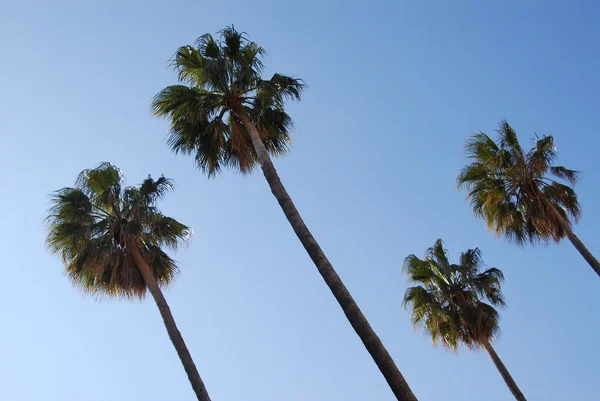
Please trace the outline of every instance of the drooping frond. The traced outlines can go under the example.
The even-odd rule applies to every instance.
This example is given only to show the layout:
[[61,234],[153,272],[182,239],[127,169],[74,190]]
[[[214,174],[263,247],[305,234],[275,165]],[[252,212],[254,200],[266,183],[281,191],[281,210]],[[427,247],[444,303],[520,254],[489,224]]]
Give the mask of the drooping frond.
[[152,243],[161,246],[166,246],[173,249],[178,247],[189,240],[191,236],[191,229],[173,218],[165,216],[158,212],[152,215],[149,222],[146,235],[150,238]]
[[238,171],[244,174],[250,173],[258,162],[257,157],[250,138],[247,133],[245,128],[241,122],[234,116],[230,113],[229,118],[229,123],[227,126],[230,130],[229,135],[224,145],[224,164],[236,171]]
[[255,124],[260,134],[266,148],[272,155],[277,156],[285,154],[289,151],[291,144],[291,133],[294,129],[294,123],[290,116],[282,109],[263,105],[248,110],[249,116]]
[[151,109],[154,115],[161,117],[166,117],[175,122],[184,121],[192,123],[205,123],[219,115],[225,101],[222,96],[206,91],[202,89],[183,85],[173,85],[164,89],[155,96],[151,105]]
[[202,171],[211,176],[219,172],[226,157],[226,150],[225,145],[230,135],[229,126],[220,119],[216,119],[205,123],[190,123],[185,121],[181,121],[172,126],[168,143],[175,152],[190,153],[194,155],[197,167]]
[[543,187],[542,192],[554,205],[557,210],[568,222],[570,218],[577,222],[581,215],[581,208],[575,191],[570,187],[557,182],[554,182]]
[[69,261],[84,245],[85,238],[93,234],[99,228],[104,228],[96,222],[108,216],[103,210],[95,210],[88,196],[84,194],[82,190],[77,188],[64,188],[55,192],[52,196],[52,205],[46,219],[46,223],[50,229],[46,243],[48,250],[61,256],[62,260],[65,262]]
[[580,171],[572,170],[566,168],[562,166],[551,166],[550,169],[551,173],[560,179],[562,179],[568,182],[572,185],[575,185],[579,180]]
[[501,288],[501,284],[504,279],[503,273],[498,268],[490,268],[480,273],[472,272],[469,275],[470,285],[475,292],[481,297],[485,297],[494,306],[505,307],[505,303]]
[[306,88],[305,84],[302,80],[275,73],[271,79],[266,81],[260,80],[257,83],[257,97],[262,98],[272,99],[275,105],[282,107],[286,100],[291,100],[300,101],[302,95]]
[[484,341],[493,341],[499,336],[500,332],[498,323],[499,319],[499,314],[493,307],[484,302],[478,302],[474,307],[465,309],[461,316],[461,329],[463,336],[471,340],[463,343],[469,348],[473,350],[479,348]]

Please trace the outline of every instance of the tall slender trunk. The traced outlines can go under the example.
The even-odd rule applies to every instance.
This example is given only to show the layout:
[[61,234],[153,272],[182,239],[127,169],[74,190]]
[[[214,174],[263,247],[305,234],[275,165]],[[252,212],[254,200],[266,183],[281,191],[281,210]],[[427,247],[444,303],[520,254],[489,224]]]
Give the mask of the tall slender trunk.
[[490,343],[487,341],[483,343],[484,347],[489,354],[493,362],[500,373],[506,384],[514,396],[518,401],[527,401],[523,394],[518,387],[516,383],[499,357]]
[[155,301],[162,317],[169,336],[176,350],[198,400],[201,401],[210,401],[210,398],[193,360],[181,334],[177,327],[169,306],[162,292],[159,287],[153,272],[136,245],[131,243],[132,255],[138,268],[142,275],[147,287]]
[[265,177],[272,191],[293,229],[342,309],[350,323],[382,373],[398,401],[417,401],[417,400],[389,353],[363,314],[304,222],[280,179],[256,128],[243,108],[239,108],[234,111],[241,120],[249,134],[258,157]]
[[598,276],[600,276],[600,263],[593,255],[585,246],[582,242],[574,233],[570,225],[560,213],[556,209],[555,205],[550,202],[546,197],[542,195],[542,197],[550,210],[552,214],[566,233],[570,241],[588,263],[591,266]]

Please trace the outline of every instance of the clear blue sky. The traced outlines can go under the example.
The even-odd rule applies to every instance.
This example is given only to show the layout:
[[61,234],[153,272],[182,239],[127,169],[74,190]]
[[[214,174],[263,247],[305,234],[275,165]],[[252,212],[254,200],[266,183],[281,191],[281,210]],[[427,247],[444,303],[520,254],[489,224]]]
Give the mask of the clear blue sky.
[[391,392],[292,232],[260,173],[247,177],[228,172],[210,181],[195,170],[191,159],[173,155],[165,145],[168,123],[154,119],[147,110],[152,95],[176,79],[166,62],[178,47],[232,23],[268,49],[268,74],[276,71],[304,78],[311,87],[303,102],[289,106],[297,124],[293,152],[275,164],[305,219],[421,401],[501,401],[513,399],[486,353],[462,351],[457,356],[432,346],[429,339],[412,329],[408,314],[400,306],[406,283],[400,268],[405,255],[422,253],[440,236],[454,259],[467,248],[480,247],[487,263],[505,270],[508,307],[503,313],[497,350],[530,401],[597,400],[600,318],[598,307],[599,279],[569,243],[520,250],[495,237],[476,219],[455,186],[455,176],[465,162],[461,149],[466,136],[479,129],[492,132],[500,119],[507,118],[526,144],[535,133],[555,135],[561,163],[585,173],[577,188],[585,215],[575,230],[594,253],[600,254],[597,163],[598,136],[600,8],[595,1],[484,2],[480,1],[348,1],[213,1],[5,1],[0,25],[2,60],[0,82],[0,165],[4,182],[0,199],[3,287],[0,293],[3,328],[0,333],[0,399],[8,401],[190,401],[195,398],[153,302],[95,301],[76,292],[63,275],[60,261],[45,252],[43,219],[51,190],[71,184],[80,170],[108,160],[122,168],[131,184],[162,173],[177,180],[177,190],[164,202],[163,211],[194,227],[195,236],[189,247],[176,253],[183,272],[166,296],[214,401],[393,401]]

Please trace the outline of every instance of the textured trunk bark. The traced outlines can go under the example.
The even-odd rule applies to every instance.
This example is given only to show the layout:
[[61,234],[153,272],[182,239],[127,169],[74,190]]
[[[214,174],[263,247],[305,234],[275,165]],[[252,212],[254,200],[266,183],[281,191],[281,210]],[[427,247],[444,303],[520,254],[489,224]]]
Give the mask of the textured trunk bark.
[[169,306],[158,284],[150,267],[136,245],[132,243],[131,247],[133,256],[136,264],[143,277],[147,287],[155,301],[162,317],[168,334],[176,350],[198,400],[201,401],[210,401],[209,395],[192,358],[181,334],[177,327]]
[[304,222],[280,179],[256,128],[244,110],[240,108],[234,111],[241,120],[249,134],[258,157],[265,177],[272,191],[294,231],[336,299],[349,321],[385,378],[398,401],[418,401],[387,350],[363,314]]
[[570,241],[588,263],[591,266],[598,276],[600,276],[600,263],[593,255],[585,246],[582,242],[574,233],[569,224],[563,217],[556,209],[554,205],[545,197],[543,197],[545,203],[546,203],[552,214],[557,220],[563,229],[566,233]]
[[501,360],[490,343],[486,341],[483,345],[486,350],[489,354],[496,367],[500,373],[506,384],[514,396],[518,401],[527,401],[523,394],[518,387],[514,380]]

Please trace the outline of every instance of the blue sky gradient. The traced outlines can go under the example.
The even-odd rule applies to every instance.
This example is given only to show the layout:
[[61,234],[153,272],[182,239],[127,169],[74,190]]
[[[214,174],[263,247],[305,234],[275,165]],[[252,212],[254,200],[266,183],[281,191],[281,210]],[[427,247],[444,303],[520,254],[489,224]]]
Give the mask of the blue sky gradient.
[[516,129],[523,144],[530,144],[534,133],[555,135],[561,165],[584,171],[577,189],[584,213],[576,232],[597,257],[600,252],[597,162],[598,137],[600,6],[594,1],[421,2],[395,1],[211,2],[26,0],[5,2],[0,20],[0,40],[3,58],[0,79],[0,168],[4,173],[5,191],[0,198],[4,288],[0,293],[4,326],[0,333],[0,399],[8,401],[190,401],[195,398],[153,302],[96,301],[75,291],[62,273],[60,261],[45,252],[43,220],[51,191],[72,184],[79,171],[106,160],[118,165],[133,185],[150,174],[174,177],[178,188],[162,203],[164,212],[195,228],[191,246],[176,253],[182,274],[165,295],[214,401],[392,401],[394,397],[291,230],[260,172],[245,177],[228,171],[209,181],[194,168],[192,159],[173,155],[165,146],[168,124],[149,115],[151,96],[177,79],[167,62],[179,45],[190,44],[200,35],[233,24],[267,49],[267,75],[279,72],[304,78],[310,88],[303,102],[288,107],[297,124],[292,153],[274,162],[301,213],[421,401],[501,401],[513,399],[486,353],[462,350],[456,355],[432,346],[428,337],[414,331],[400,301],[407,286],[400,267],[407,254],[421,255],[438,238],[444,239],[453,261],[467,248],[480,247],[487,264],[504,270],[507,307],[501,314],[502,335],[495,347],[529,401],[597,400],[600,318],[597,307],[600,280],[569,243],[537,248],[516,248],[490,233],[455,188],[455,177],[466,161],[461,149],[467,136],[480,129],[491,133],[503,117]]

